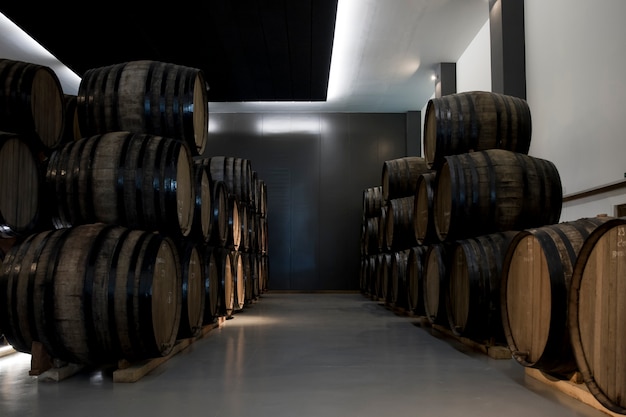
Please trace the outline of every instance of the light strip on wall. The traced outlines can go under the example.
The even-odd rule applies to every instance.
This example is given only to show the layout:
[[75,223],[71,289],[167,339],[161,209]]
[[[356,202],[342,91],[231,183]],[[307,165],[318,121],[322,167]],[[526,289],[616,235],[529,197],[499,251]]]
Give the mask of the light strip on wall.
[[64,93],[76,95],[80,84],[80,77],[63,64],[47,50],[9,19],[0,12],[0,33],[2,33],[2,38],[0,41],[0,51],[2,51],[2,58],[28,62],[49,67],[55,72],[62,86]]

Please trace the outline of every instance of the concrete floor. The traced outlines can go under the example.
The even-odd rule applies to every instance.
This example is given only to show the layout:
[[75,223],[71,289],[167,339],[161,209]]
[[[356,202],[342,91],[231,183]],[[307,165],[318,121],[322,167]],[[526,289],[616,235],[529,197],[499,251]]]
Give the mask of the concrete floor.
[[83,371],[61,382],[44,381],[29,375],[30,355],[18,353],[0,359],[0,416],[91,417],[131,416],[170,417],[188,416],[313,417],[451,416],[478,417],[603,416],[607,415],[525,375],[524,368],[512,359],[497,360],[471,350],[452,339],[427,327],[421,328],[417,319],[397,315],[378,303],[358,294],[295,294],[269,291],[253,304],[133,384],[114,382],[110,372]]

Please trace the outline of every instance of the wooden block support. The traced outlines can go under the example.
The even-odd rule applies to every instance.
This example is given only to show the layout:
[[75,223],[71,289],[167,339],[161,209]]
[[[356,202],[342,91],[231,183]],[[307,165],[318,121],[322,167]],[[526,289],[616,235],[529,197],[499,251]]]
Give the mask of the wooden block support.
[[512,355],[510,349],[507,347],[478,342],[468,338],[455,335],[451,330],[437,324],[432,324],[432,328],[458,340],[461,343],[473,349],[481,352],[487,355],[493,359],[511,359]]
[[192,343],[205,337],[210,331],[223,325],[225,319],[221,316],[216,322],[209,325],[204,326],[200,334],[196,337],[178,340],[169,354],[163,357],[155,358],[132,363],[125,361],[118,362],[118,369],[113,372],[113,382],[123,382],[125,383],[136,382],[148,373],[167,361],[172,357],[178,353],[189,347]]
[[617,417],[619,416],[623,417],[623,414],[613,412],[602,405],[589,391],[586,385],[580,381],[580,377],[577,372],[576,380],[564,380],[556,379],[547,375],[540,370],[532,368],[525,367],[525,375],[540,381],[547,385],[556,389],[563,393],[584,403],[611,416]]

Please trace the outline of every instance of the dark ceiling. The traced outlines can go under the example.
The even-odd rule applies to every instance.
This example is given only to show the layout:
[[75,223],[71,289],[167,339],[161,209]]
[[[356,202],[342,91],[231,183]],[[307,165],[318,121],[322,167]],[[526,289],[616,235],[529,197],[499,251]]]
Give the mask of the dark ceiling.
[[214,102],[265,101],[324,101],[326,97],[338,0],[207,0],[202,2],[167,3],[169,7],[159,7],[155,3],[141,7],[131,3],[104,2],[99,6],[64,8],[55,2],[43,2],[36,5],[26,1],[10,1],[0,5],[0,11],[46,48],[57,58],[81,77],[89,69],[136,60],[153,60],[201,69],[209,86],[208,99]]

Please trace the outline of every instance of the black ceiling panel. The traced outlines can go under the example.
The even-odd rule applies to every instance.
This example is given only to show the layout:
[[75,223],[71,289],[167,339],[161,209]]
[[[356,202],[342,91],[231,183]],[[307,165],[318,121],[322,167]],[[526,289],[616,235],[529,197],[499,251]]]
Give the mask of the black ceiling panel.
[[65,7],[53,2],[45,2],[35,6],[28,2],[6,2],[0,6],[0,11],[46,48],[61,61],[80,76],[90,69],[129,61],[146,59],[177,64],[202,69],[210,89],[208,95],[209,101],[222,102],[257,101],[324,101],[326,97],[338,0],[209,0],[202,2],[179,2],[167,7],[151,5],[142,7],[130,2],[106,2],[103,6]]

